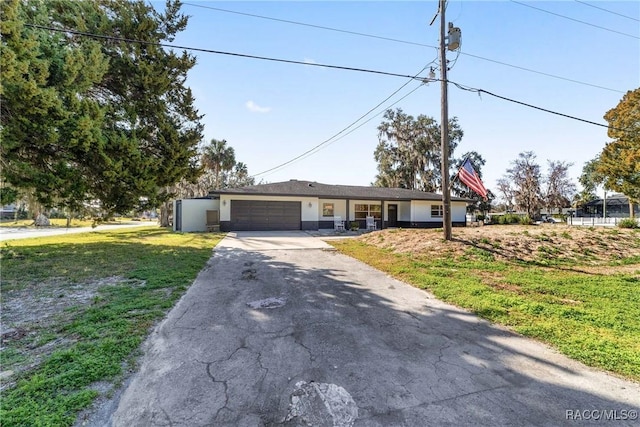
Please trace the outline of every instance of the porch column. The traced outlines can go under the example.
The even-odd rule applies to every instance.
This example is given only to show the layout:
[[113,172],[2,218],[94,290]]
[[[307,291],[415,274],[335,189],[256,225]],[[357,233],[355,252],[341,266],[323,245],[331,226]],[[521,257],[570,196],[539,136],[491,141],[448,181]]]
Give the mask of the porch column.
[[349,214],[349,210],[350,200],[348,199],[346,199],[346,213],[345,224],[349,224],[350,222]]
[[385,213],[384,208],[385,204],[383,199],[381,202],[381,230],[384,229],[384,221]]

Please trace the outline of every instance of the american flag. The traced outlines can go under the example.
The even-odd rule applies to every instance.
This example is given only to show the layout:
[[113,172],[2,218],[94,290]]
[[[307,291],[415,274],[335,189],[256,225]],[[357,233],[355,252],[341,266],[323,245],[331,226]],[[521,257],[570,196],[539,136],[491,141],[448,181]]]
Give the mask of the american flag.
[[478,175],[474,169],[469,159],[467,159],[463,164],[458,173],[458,176],[461,182],[465,184],[472,190],[483,197],[485,199],[487,199],[487,191]]

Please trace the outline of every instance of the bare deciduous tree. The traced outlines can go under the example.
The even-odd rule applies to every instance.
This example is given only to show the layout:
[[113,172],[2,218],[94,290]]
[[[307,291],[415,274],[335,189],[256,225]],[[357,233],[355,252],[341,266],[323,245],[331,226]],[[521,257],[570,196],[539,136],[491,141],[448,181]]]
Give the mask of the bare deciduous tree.
[[546,187],[544,194],[544,202],[547,210],[550,214],[553,209],[557,209],[560,214],[562,207],[570,205],[571,201],[576,193],[576,186],[568,176],[568,168],[573,164],[561,161],[554,161],[548,160],[548,173],[545,179]]
[[513,192],[516,209],[524,211],[531,218],[537,217],[543,204],[543,200],[541,192],[541,183],[542,179],[540,167],[535,161],[536,157],[534,153],[529,151],[520,153],[518,159],[512,162],[513,167],[507,170],[506,178],[513,184]]
[[497,189],[500,194],[503,201],[504,201],[506,210],[512,210],[514,206],[514,191],[508,178],[503,177],[503,178],[498,179],[496,183]]

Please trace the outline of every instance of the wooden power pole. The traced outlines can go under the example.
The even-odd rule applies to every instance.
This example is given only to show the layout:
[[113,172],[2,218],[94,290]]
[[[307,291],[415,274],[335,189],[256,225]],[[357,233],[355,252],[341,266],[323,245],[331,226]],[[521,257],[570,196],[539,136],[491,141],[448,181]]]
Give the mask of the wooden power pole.
[[446,0],[440,0],[439,6],[440,18],[440,43],[439,47],[440,51],[441,91],[441,163],[442,185],[443,217],[444,240],[452,240],[451,201],[449,183],[449,140],[448,117],[448,93],[446,49],[446,25],[445,12]]

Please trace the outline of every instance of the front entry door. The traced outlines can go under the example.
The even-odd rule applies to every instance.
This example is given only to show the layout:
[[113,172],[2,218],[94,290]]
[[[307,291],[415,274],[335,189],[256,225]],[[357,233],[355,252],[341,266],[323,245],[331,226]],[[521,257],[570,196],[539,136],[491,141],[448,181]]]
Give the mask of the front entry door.
[[391,227],[397,227],[397,205],[393,204],[389,204],[391,205],[388,205],[388,226]]

